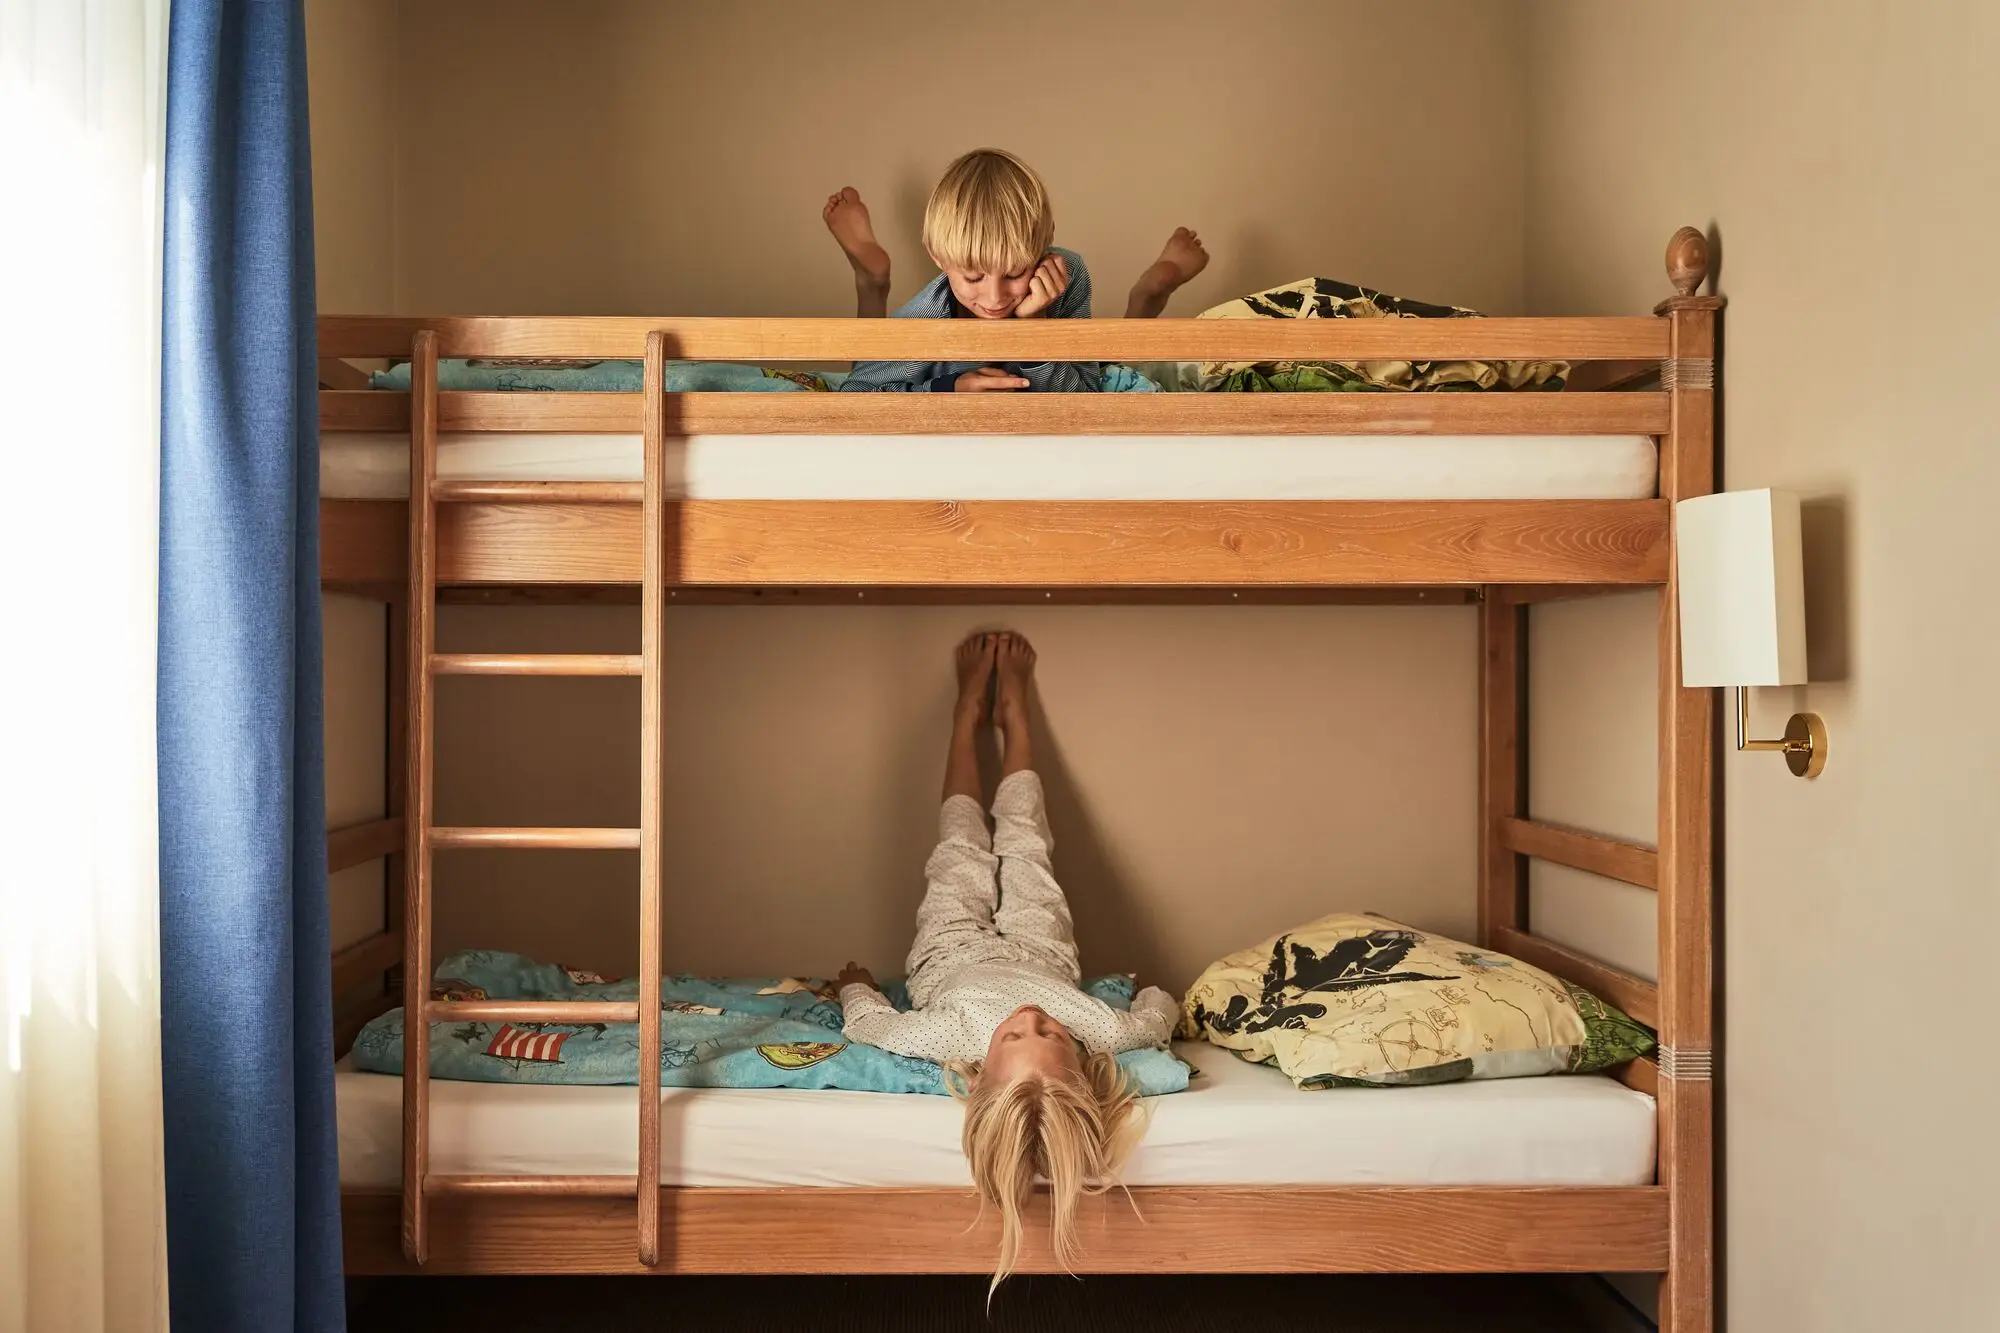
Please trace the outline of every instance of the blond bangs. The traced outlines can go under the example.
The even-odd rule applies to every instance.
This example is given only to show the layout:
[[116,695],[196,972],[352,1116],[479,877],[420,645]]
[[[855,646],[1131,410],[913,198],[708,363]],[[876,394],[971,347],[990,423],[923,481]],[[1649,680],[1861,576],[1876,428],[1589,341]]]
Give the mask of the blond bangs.
[[989,274],[1018,275],[1031,269],[1049,249],[1054,233],[1053,215],[1045,186],[1033,169],[1016,157],[1001,150],[983,149],[968,153],[952,163],[934,189],[924,214],[923,241],[931,256],[943,266]]

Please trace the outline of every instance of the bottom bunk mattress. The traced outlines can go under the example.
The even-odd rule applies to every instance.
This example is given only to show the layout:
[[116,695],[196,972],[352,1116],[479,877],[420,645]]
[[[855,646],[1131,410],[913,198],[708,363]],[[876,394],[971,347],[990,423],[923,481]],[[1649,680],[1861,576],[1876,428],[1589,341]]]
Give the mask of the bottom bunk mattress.
[[[1174,1050],[1198,1071],[1187,1092],[1150,1100],[1151,1124],[1125,1175],[1129,1185],[1618,1186],[1649,1184],[1654,1178],[1656,1120],[1654,1100],[1608,1077],[1562,1075],[1390,1089],[1350,1088],[1303,1093],[1275,1069],[1251,1065],[1207,1043],[1178,1043]],[[966,1187],[970,1182],[960,1148],[961,1108],[945,1098],[836,1091],[667,1089],[662,1094],[661,1184],[700,1187]],[[637,1163],[634,1089],[629,1088],[431,1082],[431,1169],[438,1174],[630,1175]],[[401,1178],[401,1079],[355,1070],[344,1060],[336,1072],[341,1182],[345,1188],[393,1187]]]
[[[1656,495],[1658,447],[1650,436],[1248,436],[717,435],[677,438],[667,445],[667,489],[678,498],[722,500],[1190,500],[1237,501],[1647,499]],[[445,480],[638,481],[643,477],[640,436],[455,432],[439,438],[438,475]],[[321,495],[328,499],[402,499],[409,493],[409,447],[406,437],[328,431],[321,443]]]

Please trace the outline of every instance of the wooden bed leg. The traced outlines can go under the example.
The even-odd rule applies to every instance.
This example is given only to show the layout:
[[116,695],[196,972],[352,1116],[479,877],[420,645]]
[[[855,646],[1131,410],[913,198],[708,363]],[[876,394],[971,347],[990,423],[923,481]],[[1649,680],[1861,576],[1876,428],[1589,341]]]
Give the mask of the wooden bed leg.
[[[1658,891],[1661,1009],[1659,1065],[1659,1176],[1669,1190],[1669,1267],[1660,1284],[1661,1333],[1710,1333],[1713,1327],[1714,1219],[1712,992],[1712,836],[1713,692],[1681,687],[1677,580],[1671,568],[1661,601],[1658,639],[1659,721]],[[1661,375],[1670,399],[1669,432],[1661,443],[1660,498],[1673,501],[1710,493],[1716,488],[1714,379],[1716,326],[1722,298],[1697,295],[1708,273],[1707,243],[1701,232],[1685,227],[1670,241],[1666,264],[1677,293],[1655,310],[1670,321],[1670,354]]]
[[1509,599],[1505,587],[1488,586],[1480,611],[1480,664],[1479,941],[1483,948],[1496,948],[1499,932],[1527,930],[1528,908],[1525,859],[1515,854],[1502,837],[1503,821],[1526,814],[1525,679],[1527,631],[1526,608]]

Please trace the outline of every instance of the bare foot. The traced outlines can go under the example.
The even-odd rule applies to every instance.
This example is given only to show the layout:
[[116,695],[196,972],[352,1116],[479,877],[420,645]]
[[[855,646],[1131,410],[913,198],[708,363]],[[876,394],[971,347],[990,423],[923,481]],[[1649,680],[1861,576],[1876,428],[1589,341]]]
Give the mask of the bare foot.
[[1182,226],[1173,232],[1156,262],[1142,274],[1129,294],[1126,318],[1156,318],[1163,312],[1173,293],[1200,273],[1209,261],[1209,256],[1196,233]]
[[1002,732],[1003,758],[1003,775],[1031,768],[1029,691],[1037,656],[1029,642],[1019,634],[1008,632],[997,636],[995,718]]
[[991,720],[990,693],[993,681],[998,635],[975,633],[961,643],[953,655],[959,690],[953,709],[953,724],[944,775],[943,799],[962,795],[979,802],[982,794],[976,738],[983,724]]
[[881,317],[887,314],[886,303],[890,285],[891,261],[885,249],[879,244],[873,231],[869,210],[855,189],[849,186],[829,197],[823,210],[823,220],[848,259],[855,273],[858,314],[863,317]]
[[958,683],[958,694],[954,709],[954,721],[975,726],[991,721],[993,708],[992,687],[999,636],[992,634],[973,634],[955,649],[954,660]]

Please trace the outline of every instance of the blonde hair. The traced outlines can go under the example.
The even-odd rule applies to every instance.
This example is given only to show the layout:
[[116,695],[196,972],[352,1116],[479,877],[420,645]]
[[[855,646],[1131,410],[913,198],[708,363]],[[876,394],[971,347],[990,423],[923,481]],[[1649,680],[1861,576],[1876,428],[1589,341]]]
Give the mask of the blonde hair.
[[1013,274],[1032,268],[1048,251],[1054,236],[1054,219],[1046,188],[1038,174],[1018,157],[998,149],[978,149],[961,156],[949,166],[930,196],[925,212],[922,240],[932,257],[942,265],[990,273]]
[[983,1209],[989,1201],[999,1209],[1002,1228],[1001,1244],[990,1292],[1012,1271],[1021,1244],[1023,1211],[1039,1177],[1048,1180],[1054,1253],[1066,1270],[1072,1268],[1077,1257],[1077,1216],[1081,1198],[1116,1188],[1124,1164],[1143,1133],[1146,1117],[1114,1056],[1096,1052],[1082,1056],[1080,1074],[1068,1077],[1025,1077],[1006,1082],[979,1078],[977,1066],[954,1066],[952,1089],[967,1105],[961,1144]]

